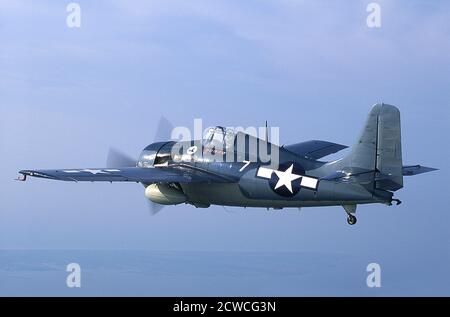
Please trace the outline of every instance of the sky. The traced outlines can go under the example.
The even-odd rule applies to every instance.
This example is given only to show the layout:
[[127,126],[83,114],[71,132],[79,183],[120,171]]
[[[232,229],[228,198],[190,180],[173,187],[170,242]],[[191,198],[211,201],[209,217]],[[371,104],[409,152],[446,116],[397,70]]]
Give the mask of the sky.
[[[66,24],[68,1],[48,1],[0,0],[0,171],[0,249],[109,249],[173,251],[309,252],[362,255],[373,260],[405,267],[408,276],[429,274],[429,268],[434,269],[435,279],[427,285],[450,291],[450,279],[440,275],[450,265],[450,218],[447,197],[449,191],[448,150],[450,91],[450,5],[447,1],[377,1],[381,8],[381,28],[369,28],[366,23],[368,1],[255,1],[199,1],[77,1],[81,8],[81,28],[69,28]],[[267,119],[270,126],[280,127],[280,142],[286,144],[316,139],[352,145],[372,105],[382,101],[398,106],[402,116],[403,163],[438,167],[440,171],[405,179],[405,188],[395,193],[404,203],[399,206],[369,205],[357,207],[358,225],[350,227],[346,222],[346,215],[341,207],[308,208],[271,212],[261,209],[222,208],[196,209],[188,205],[166,207],[156,216],[150,217],[142,186],[136,184],[103,184],[54,182],[36,179],[22,183],[13,181],[20,169],[104,167],[109,146],[114,146],[135,157],[152,141],[159,118],[164,116],[177,126],[193,127],[194,118],[203,118],[204,125],[261,126]]]

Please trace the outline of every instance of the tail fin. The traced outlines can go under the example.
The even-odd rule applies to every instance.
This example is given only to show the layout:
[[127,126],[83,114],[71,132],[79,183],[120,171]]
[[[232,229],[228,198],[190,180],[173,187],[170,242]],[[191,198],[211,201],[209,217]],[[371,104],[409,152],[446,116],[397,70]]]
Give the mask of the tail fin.
[[353,146],[351,152],[345,160],[346,165],[355,172],[360,171],[370,171],[374,172],[374,189],[390,190],[394,191],[403,187],[402,157],[401,140],[400,111],[394,106],[382,103],[374,105],[368,116],[364,127],[359,137]]

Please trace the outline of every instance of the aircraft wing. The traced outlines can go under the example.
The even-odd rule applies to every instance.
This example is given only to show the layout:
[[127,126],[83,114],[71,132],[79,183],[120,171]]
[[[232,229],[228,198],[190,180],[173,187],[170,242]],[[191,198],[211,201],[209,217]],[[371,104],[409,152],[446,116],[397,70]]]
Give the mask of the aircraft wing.
[[326,141],[314,140],[303,142],[285,146],[283,148],[295,154],[300,156],[304,156],[311,159],[319,159],[328,155],[335,153],[344,149],[348,147],[348,146],[338,144]]
[[204,182],[208,183],[215,182],[233,182],[233,180],[217,174],[194,168],[182,166],[174,167],[154,167],[150,168],[130,167],[123,168],[77,169],[41,170],[23,170],[18,172],[24,176],[19,180],[25,180],[27,176],[63,181],[72,181],[77,182],[81,181],[98,182],[137,182],[150,184],[151,183],[169,183],[173,182],[184,183],[200,183]]

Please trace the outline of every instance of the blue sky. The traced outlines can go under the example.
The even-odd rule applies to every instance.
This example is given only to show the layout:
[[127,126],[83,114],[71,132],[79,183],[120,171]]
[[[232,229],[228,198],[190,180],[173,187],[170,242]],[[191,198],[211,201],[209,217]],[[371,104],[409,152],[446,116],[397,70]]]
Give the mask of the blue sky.
[[[81,29],[66,28],[66,1],[8,1],[0,0],[0,145],[2,156],[0,188],[0,249],[115,249],[243,251],[291,251],[366,255],[376,261],[393,261],[400,267],[415,263],[414,267],[423,268],[418,274],[428,274],[430,266],[440,272],[450,264],[450,246],[448,196],[448,151],[450,88],[450,4],[444,1],[378,1],[382,10],[382,28],[368,29],[366,6],[370,1],[209,1],[81,1]],[[113,145],[135,156],[152,140],[158,120],[163,115],[176,125],[192,126],[194,118],[203,118],[205,125],[258,126],[268,119],[270,125],[280,127],[282,144],[319,138],[351,146],[373,104],[380,101],[397,105],[402,113],[403,160],[405,164],[421,164],[436,167],[441,171],[406,179],[405,188],[396,194],[404,203],[397,207],[375,205],[359,207],[357,226],[347,226],[343,209],[335,207],[295,210],[273,213],[260,209],[246,210],[217,207],[201,210],[186,206],[167,207],[155,217],[149,217],[142,186],[135,184],[75,184],[33,180],[23,183],[13,181],[19,169],[103,167],[109,145]]]

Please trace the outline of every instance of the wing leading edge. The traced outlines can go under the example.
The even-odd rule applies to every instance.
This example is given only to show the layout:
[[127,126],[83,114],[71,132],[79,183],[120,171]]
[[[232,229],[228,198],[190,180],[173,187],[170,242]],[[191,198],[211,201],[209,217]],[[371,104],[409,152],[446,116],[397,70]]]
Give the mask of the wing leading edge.
[[183,167],[165,167],[151,168],[127,167],[114,169],[109,168],[93,169],[68,169],[46,170],[23,170],[19,172],[24,177],[20,180],[25,180],[27,176],[54,180],[80,182],[78,181],[101,182],[126,182],[155,183],[169,183],[176,182],[180,183],[209,182],[232,182],[232,180],[219,175],[210,173],[202,170]]

